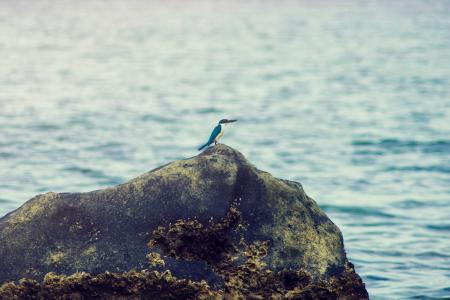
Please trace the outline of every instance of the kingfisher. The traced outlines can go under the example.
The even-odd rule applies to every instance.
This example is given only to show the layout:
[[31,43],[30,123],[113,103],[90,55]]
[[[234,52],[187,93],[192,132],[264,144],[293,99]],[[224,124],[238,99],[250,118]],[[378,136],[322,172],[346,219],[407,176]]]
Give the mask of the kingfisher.
[[198,148],[199,151],[206,147],[210,145],[214,142],[216,145],[218,141],[222,136],[224,132],[224,127],[225,129],[226,124],[235,122],[238,120],[221,119],[218,124],[213,130],[209,139],[207,143]]

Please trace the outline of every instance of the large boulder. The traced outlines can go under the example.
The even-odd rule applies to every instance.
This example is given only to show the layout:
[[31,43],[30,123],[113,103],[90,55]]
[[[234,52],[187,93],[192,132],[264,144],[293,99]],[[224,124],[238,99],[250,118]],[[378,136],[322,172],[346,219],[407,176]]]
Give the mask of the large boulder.
[[[271,270],[300,269],[307,271],[317,280],[324,280],[343,272],[348,266],[341,231],[305,192],[300,183],[276,178],[256,168],[239,152],[227,146],[219,144],[192,158],[176,161],[153,170],[121,185],[86,193],[48,193],[34,197],[19,208],[0,219],[0,282],[26,277],[41,280],[48,271],[66,275],[81,271],[97,274],[107,271],[121,272],[135,268],[140,269],[148,267],[147,244],[156,229],[174,224],[179,220],[195,220],[199,223],[205,224],[224,219],[229,212],[231,206],[237,203],[241,222],[246,229],[241,234],[249,244],[256,241],[270,241],[270,249],[264,261]],[[169,259],[167,267],[174,272],[193,279],[212,278],[212,273],[205,262]]]

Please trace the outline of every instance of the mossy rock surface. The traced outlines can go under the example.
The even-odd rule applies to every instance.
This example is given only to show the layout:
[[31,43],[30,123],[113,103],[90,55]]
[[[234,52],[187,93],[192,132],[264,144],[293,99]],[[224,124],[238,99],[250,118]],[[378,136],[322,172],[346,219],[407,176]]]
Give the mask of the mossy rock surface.
[[[147,244],[154,230],[161,226],[167,226],[181,219],[195,219],[202,224],[224,218],[233,202],[238,200],[241,219],[245,227],[242,235],[249,243],[253,241],[270,241],[270,251],[265,259],[268,267],[273,270],[290,269],[302,269],[312,274],[314,278],[324,280],[343,271],[347,262],[340,230],[320,209],[313,199],[307,196],[299,183],[278,179],[256,168],[239,152],[227,146],[219,144],[192,158],[173,162],[144,174],[126,183],[110,188],[84,193],[49,193],[32,198],[19,208],[0,219],[0,282],[19,279],[24,277],[42,280],[46,273],[69,274],[82,271],[97,274],[107,271],[118,272],[147,268]],[[170,258],[165,264],[174,274],[195,280],[212,278],[213,273],[204,261],[181,261]]]

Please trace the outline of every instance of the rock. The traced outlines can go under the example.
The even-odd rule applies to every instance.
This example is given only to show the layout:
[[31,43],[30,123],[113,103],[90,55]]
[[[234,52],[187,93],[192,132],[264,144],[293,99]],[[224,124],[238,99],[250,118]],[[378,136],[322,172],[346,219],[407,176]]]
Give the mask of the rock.
[[[166,256],[166,267],[177,276],[197,280],[206,279],[215,283],[220,282],[214,268],[215,264],[237,252],[238,239],[244,240],[248,245],[266,240],[270,245],[264,257],[264,263],[270,271],[302,270],[310,274],[313,281],[326,281],[342,274],[354,274],[365,292],[364,286],[346,258],[341,232],[311,198],[307,196],[299,183],[275,178],[268,173],[257,169],[239,152],[227,146],[219,144],[192,158],[173,162],[146,173],[124,184],[109,188],[85,193],[49,193],[32,198],[19,208],[0,219],[0,282],[25,278],[42,280],[48,272],[68,275],[80,271],[98,274],[106,271],[125,272],[133,268],[143,269],[149,266],[146,256],[148,252],[147,243],[153,238],[153,247]],[[238,212],[238,220],[225,222],[230,215],[230,211]],[[213,243],[224,242],[222,246],[209,250],[211,238]],[[216,231],[206,230],[203,224],[215,224]],[[199,227],[202,231],[202,235],[188,233]],[[204,250],[196,254],[196,248]],[[242,230],[237,231],[238,223]]]

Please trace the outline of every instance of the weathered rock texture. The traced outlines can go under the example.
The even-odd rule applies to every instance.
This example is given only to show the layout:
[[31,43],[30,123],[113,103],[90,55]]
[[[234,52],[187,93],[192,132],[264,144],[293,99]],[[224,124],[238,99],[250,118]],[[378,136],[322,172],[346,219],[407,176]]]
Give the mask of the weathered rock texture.
[[[337,282],[346,276],[352,276],[352,284],[356,284],[359,295],[367,295],[363,284],[346,259],[341,232],[306,194],[299,183],[274,178],[270,174],[257,169],[247,161],[241,153],[224,145],[217,145],[192,158],[171,163],[149,172],[122,185],[87,193],[49,193],[37,196],[0,220],[0,282],[19,279],[24,277],[42,280],[46,273],[70,274],[81,271],[97,274],[107,271],[124,272],[133,268],[142,269],[147,267],[148,240],[152,239],[151,246],[166,256],[166,267],[176,275],[195,280],[206,279],[214,285],[226,284],[228,277],[220,269],[231,268],[229,272],[235,272],[231,257],[240,253],[238,248],[239,240],[246,244],[265,243],[268,252],[263,255],[264,266],[277,274],[300,270],[309,274],[313,282]],[[206,228],[201,224],[215,224],[215,230],[195,234]],[[229,219],[232,211],[238,212],[238,219]],[[163,228],[171,228],[167,233]]]

